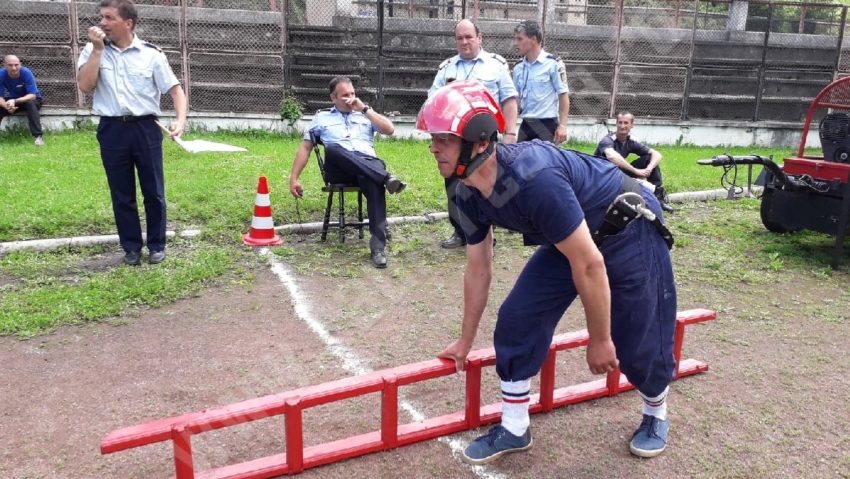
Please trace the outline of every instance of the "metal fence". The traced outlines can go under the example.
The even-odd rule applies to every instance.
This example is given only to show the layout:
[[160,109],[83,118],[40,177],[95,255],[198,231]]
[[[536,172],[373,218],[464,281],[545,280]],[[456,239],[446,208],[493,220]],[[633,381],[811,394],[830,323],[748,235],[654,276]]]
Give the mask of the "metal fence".
[[[333,75],[346,75],[353,79],[359,95],[379,110],[390,114],[415,115],[442,60],[456,54],[452,28],[461,18],[472,18],[482,28],[485,50],[501,54],[512,64],[520,60],[512,48],[513,28],[520,20],[535,19],[543,26],[546,50],[562,57],[568,68],[572,115],[606,118],[626,109],[641,117],[700,119],[801,121],[810,99],[832,79],[850,74],[850,47],[846,5],[728,0],[721,1],[699,0],[138,0],[140,19],[136,30],[140,37],[160,46],[186,89],[192,110],[208,112],[277,113],[286,98],[295,98],[308,112],[330,105],[326,85]],[[86,108],[91,100],[76,89],[76,60],[86,41],[86,30],[99,20],[98,2],[2,0],[0,11],[0,55],[15,53],[37,76],[47,106]],[[164,107],[170,109],[170,98],[165,96]]]

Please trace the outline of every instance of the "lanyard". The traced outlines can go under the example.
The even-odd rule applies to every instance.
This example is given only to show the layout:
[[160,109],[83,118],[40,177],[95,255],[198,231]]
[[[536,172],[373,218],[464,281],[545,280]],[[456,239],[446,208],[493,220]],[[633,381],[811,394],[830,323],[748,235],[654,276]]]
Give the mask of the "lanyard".
[[472,67],[467,71],[466,67],[467,65],[467,60],[462,60],[463,65],[464,67],[465,75],[464,80],[468,80],[474,69],[477,65],[477,58],[472,60]]

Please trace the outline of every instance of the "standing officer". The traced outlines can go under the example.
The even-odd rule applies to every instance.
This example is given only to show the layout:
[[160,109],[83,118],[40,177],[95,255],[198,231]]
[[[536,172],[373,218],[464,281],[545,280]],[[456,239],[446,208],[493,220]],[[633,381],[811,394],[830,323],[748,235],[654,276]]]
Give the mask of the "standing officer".
[[136,170],[144,200],[147,226],[147,243],[150,264],[160,263],[165,257],[166,204],[164,187],[162,133],[156,122],[160,112],[161,93],[170,93],[177,114],[169,134],[171,138],[179,137],[184,131],[187,113],[186,97],[163,52],[154,45],[141,40],[133,31],[139,18],[134,3],[129,0],[101,0],[100,5],[100,24],[88,29],[89,41],[78,60],[79,88],[85,93],[93,92],[93,110],[100,118],[97,133],[103,163],[107,176],[120,243],[125,252],[123,263],[130,265],[139,265],[143,241],[136,199],[135,174]]
[[[455,30],[455,37],[458,54],[444,61],[440,66],[428,94],[431,95],[441,87],[455,80],[476,80],[482,83],[500,104],[508,127],[503,139],[505,143],[516,143],[517,103],[517,92],[514,86],[506,60],[499,55],[484,51],[481,46],[483,37],[477,25],[465,18],[457,24]],[[448,200],[449,219],[454,229],[452,236],[441,243],[441,247],[449,249],[461,247],[467,244],[462,231],[455,217],[455,213],[452,199],[457,185],[457,180],[453,178],[445,178],[445,184]]]
[[325,175],[328,181],[334,183],[357,183],[366,198],[370,233],[370,256],[374,267],[382,269],[387,265],[385,250],[387,230],[385,190],[395,194],[405,190],[406,184],[387,172],[384,162],[377,157],[374,148],[374,136],[377,131],[387,136],[394,134],[394,125],[389,119],[375,111],[356,96],[351,80],[347,77],[336,76],[329,83],[330,98],[334,105],[331,109],[317,111],[295,157],[290,178],[290,192],[296,198],[303,198],[303,189],[298,179],[306,165],[313,145],[310,132],[325,146]]
[[28,125],[36,146],[43,146],[44,143],[39,111],[43,103],[42,96],[36,84],[35,77],[31,70],[22,66],[18,57],[12,54],[4,56],[4,68],[0,72],[0,94],[4,95],[0,99],[0,122],[4,117],[12,115],[21,110],[26,112],[28,119]]
[[515,27],[514,45],[516,50],[524,58],[513,68],[513,79],[520,97],[519,115],[522,119],[518,138],[519,142],[530,140],[537,138],[559,144],[567,140],[567,125],[570,103],[565,66],[560,58],[543,50],[543,35],[537,22],[528,20],[522,22]]
[[[666,398],[675,369],[673,350],[676,309],[676,293],[669,250],[673,240],[661,219],[662,213],[652,193],[608,163],[590,155],[563,149],[546,142],[535,141],[509,145],[494,145],[505,124],[496,102],[478,82],[456,82],[437,91],[424,103],[415,128],[432,134],[430,148],[442,176],[460,178],[455,198],[468,245],[463,287],[464,303],[460,338],[439,354],[462,368],[473,343],[488,298],[493,264],[492,225],[523,233],[526,244],[542,245],[533,253],[499,311],[494,333],[497,372],[502,384],[502,422],[467,446],[462,457],[473,465],[489,462],[509,452],[524,451],[532,446],[529,417],[530,379],[538,373],[546,357],[559,319],[578,295],[584,308],[589,338],[585,356],[591,373],[604,374],[619,367],[643,399],[643,420],[630,439],[630,452],[641,457],[655,457],[666,448],[668,429]],[[643,245],[642,254],[634,254],[633,244]]]

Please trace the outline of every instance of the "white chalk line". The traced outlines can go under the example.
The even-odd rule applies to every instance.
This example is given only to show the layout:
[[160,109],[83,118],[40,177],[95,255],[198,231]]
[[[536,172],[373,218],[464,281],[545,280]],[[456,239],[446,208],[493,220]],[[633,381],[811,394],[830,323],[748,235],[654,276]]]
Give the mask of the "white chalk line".
[[[259,253],[267,257],[271,265],[271,270],[286,288],[290,294],[296,315],[325,343],[330,352],[342,362],[342,367],[347,371],[356,375],[367,374],[374,371],[364,364],[353,351],[344,345],[335,337],[330,334],[325,326],[313,316],[310,305],[306,297],[301,292],[288,266],[277,259],[275,255],[266,248],[262,248]],[[449,446],[453,457],[464,465],[472,469],[474,473],[483,479],[502,479],[506,477],[490,470],[485,466],[468,465],[460,460],[461,453],[466,446],[458,439],[445,436],[436,439]],[[418,408],[399,394],[399,406],[417,422],[423,421],[427,418]]]

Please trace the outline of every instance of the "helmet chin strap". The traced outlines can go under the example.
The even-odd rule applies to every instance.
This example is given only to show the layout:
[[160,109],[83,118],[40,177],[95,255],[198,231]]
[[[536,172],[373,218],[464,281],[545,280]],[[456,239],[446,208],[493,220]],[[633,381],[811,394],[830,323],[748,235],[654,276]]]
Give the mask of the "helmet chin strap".
[[495,148],[495,143],[492,139],[484,151],[474,157],[470,158],[472,153],[472,148],[474,144],[466,140],[462,140],[462,146],[457,165],[453,173],[453,177],[463,179],[469,177],[493,152]]

